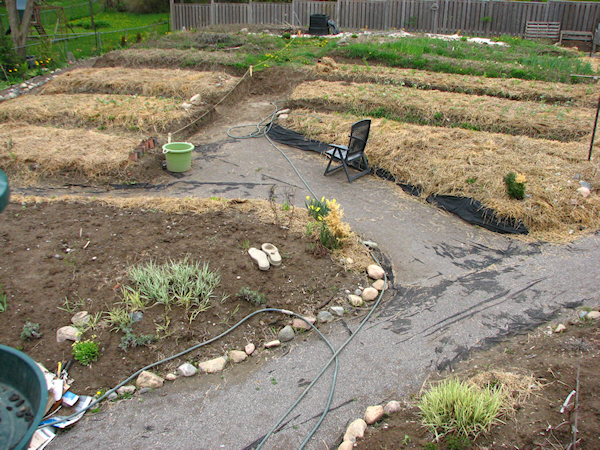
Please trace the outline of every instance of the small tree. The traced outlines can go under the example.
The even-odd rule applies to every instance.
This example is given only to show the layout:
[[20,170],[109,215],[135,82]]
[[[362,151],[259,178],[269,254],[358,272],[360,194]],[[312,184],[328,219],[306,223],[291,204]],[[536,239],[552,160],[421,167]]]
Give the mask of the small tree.
[[21,58],[25,59],[26,53],[26,49],[25,47],[29,31],[31,18],[35,1],[36,0],[27,0],[27,1],[22,20],[20,20],[16,5],[16,0],[6,0],[6,7],[8,14],[12,39],[17,53]]

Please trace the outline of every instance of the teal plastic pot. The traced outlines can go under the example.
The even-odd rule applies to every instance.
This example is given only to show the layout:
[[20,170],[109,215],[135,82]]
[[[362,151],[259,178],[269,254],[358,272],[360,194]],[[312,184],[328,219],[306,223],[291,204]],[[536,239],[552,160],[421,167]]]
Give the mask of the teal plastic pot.
[[47,403],[48,393],[47,383],[41,370],[35,362],[27,355],[11,347],[0,345],[0,448],[15,450],[28,449],[30,440],[43,417]]
[[191,160],[192,152],[195,148],[194,144],[182,142],[171,142],[163,145],[163,152],[166,156],[167,170],[173,172],[185,172],[191,169]]

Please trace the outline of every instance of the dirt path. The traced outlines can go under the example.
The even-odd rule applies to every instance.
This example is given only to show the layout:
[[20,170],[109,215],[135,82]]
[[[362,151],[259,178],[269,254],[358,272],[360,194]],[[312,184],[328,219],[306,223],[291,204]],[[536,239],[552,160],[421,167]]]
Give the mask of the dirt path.
[[[475,228],[432,207],[415,202],[392,185],[372,177],[363,177],[350,185],[342,174],[323,178],[324,161],[319,156],[284,147],[284,151],[317,195],[339,200],[345,212],[345,218],[357,232],[378,242],[393,268],[393,285],[388,300],[340,357],[340,371],[331,410],[307,449],[333,448],[338,442],[347,422],[361,416],[366,406],[402,396],[419,387],[429,371],[442,368],[464,355],[509,333],[522,331],[547,320],[557,311],[597,296],[599,241],[595,235],[566,246],[531,245]],[[221,376],[199,377],[178,382],[146,396],[112,405],[100,414],[90,415],[72,430],[56,439],[49,449],[143,449],[147,448],[250,449],[271,428],[318,372],[330,354],[324,345],[316,339],[292,346],[288,352],[256,365],[256,370],[244,377],[236,370],[228,370]],[[115,190],[110,195],[142,195],[244,198],[268,198],[273,192],[278,200],[302,205],[309,192],[282,155],[264,139],[232,140],[224,132],[231,125],[253,124],[270,111],[271,96],[262,96],[221,111],[223,117],[190,139],[197,144],[192,171],[151,189]],[[270,449],[297,448],[310,431],[325,404],[332,374],[331,369],[264,447]],[[339,346],[357,326],[357,320],[343,320],[325,329],[335,346]]]

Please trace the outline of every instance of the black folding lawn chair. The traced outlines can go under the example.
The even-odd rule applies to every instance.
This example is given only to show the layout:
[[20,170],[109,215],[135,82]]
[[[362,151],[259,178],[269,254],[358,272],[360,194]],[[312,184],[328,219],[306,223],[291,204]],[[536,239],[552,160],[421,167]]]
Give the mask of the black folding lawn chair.
[[[367,142],[370,128],[371,120],[367,119],[356,122],[352,125],[350,139],[348,146],[328,144],[330,148],[324,152],[330,159],[324,174],[327,175],[343,167],[350,182],[370,172],[368,161],[364,152]],[[348,170],[350,165],[357,168],[360,172],[352,176]],[[340,162],[337,166],[331,167],[333,161]]]

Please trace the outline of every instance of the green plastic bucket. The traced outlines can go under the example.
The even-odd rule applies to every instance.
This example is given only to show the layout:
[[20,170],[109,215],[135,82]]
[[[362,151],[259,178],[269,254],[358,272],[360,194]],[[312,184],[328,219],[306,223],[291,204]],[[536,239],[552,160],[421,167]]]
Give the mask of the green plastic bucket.
[[163,152],[166,156],[167,170],[173,172],[185,172],[191,169],[191,154],[195,147],[194,144],[182,142],[171,142],[163,145]]
[[20,450],[27,449],[30,441],[45,412],[48,394],[48,387],[43,373],[36,363],[27,355],[10,347],[0,345],[0,449]]

